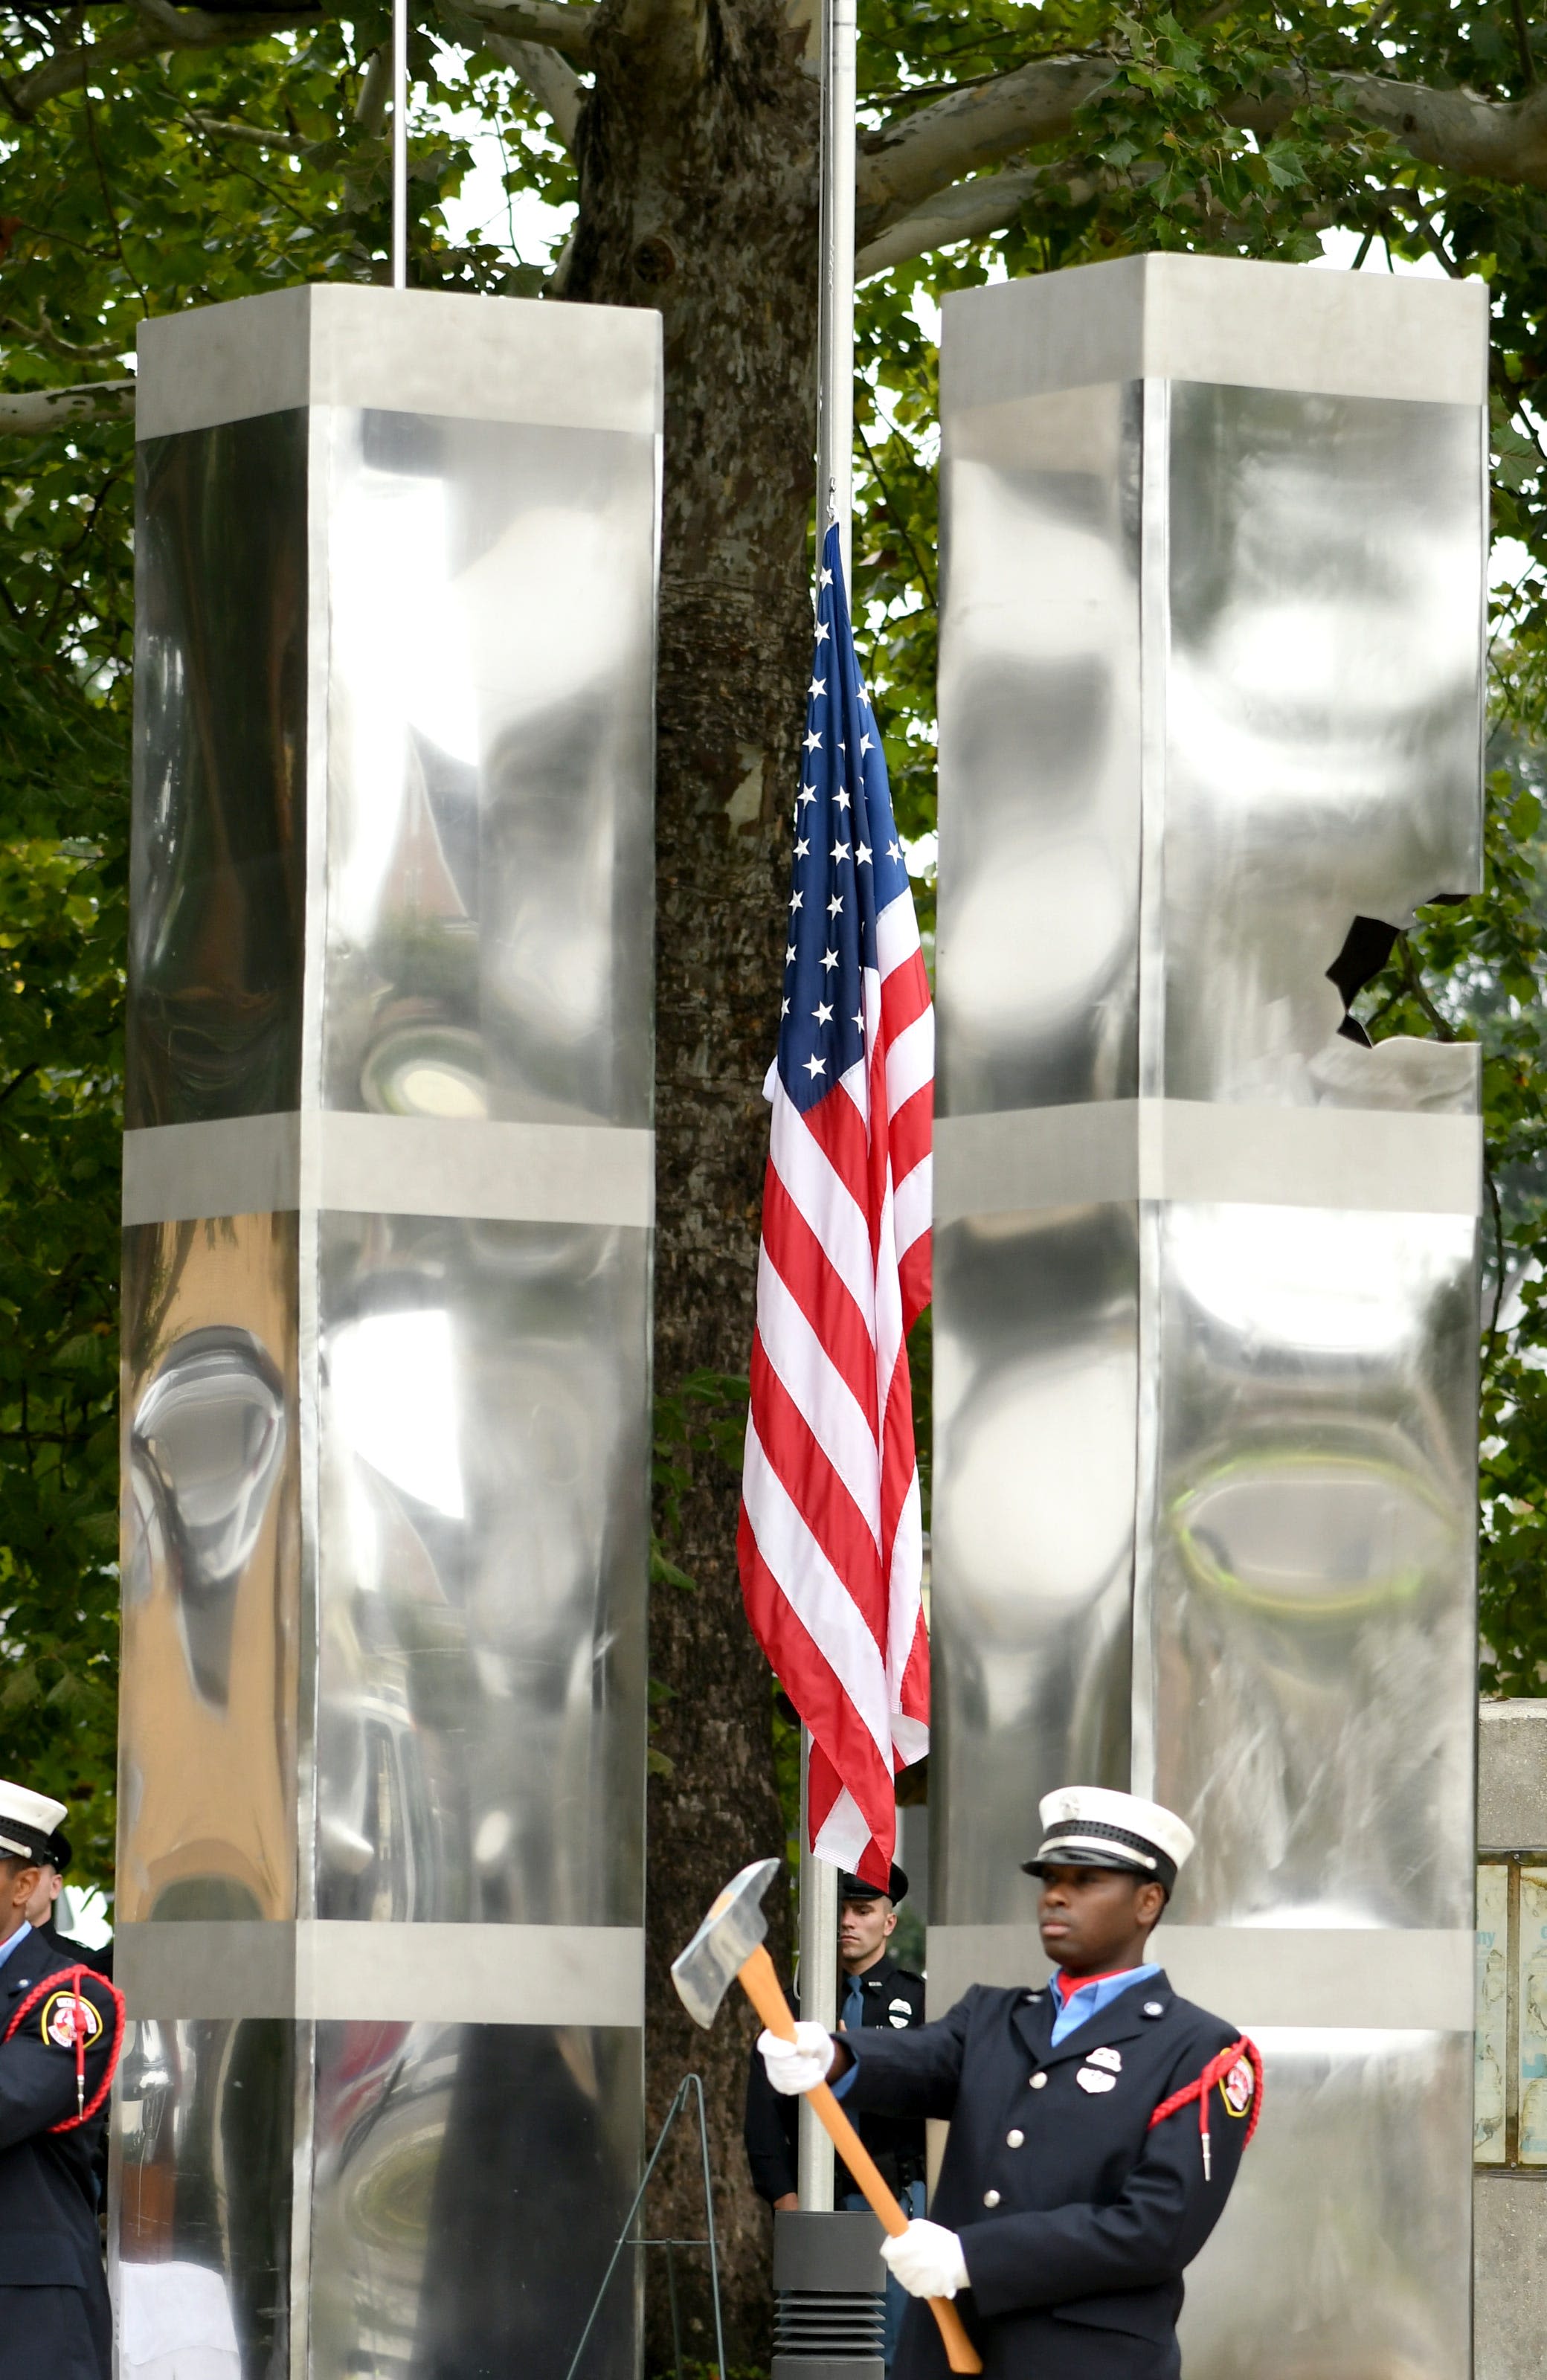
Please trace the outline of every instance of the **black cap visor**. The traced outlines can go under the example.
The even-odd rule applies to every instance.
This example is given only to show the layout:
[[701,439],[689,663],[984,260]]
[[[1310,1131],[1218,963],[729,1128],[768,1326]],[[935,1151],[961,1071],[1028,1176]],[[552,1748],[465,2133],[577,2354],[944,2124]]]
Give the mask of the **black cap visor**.
[[907,1897],[908,1880],[905,1872],[895,1863],[890,1868],[887,1887],[871,1884],[851,1872],[839,1872],[839,1899],[847,1902],[868,1902],[885,1898],[895,1907]]
[[0,1859],[19,1860],[25,1864],[53,1864],[49,1847],[51,1837],[11,1818],[0,1816]]
[[1043,1840],[1034,1859],[1023,1864],[1023,1872],[1041,1876],[1049,1866],[1071,1866],[1120,1872],[1160,1884],[1168,1899],[1176,1880],[1176,1863],[1156,1844],[1105,1822],[1066,1820],[1054,1827]]
[[1051,1868],[1065,1867],[1096,1869],[1127,1873],[1139,1880],[1163,1881],[1157,1868],[1119,1853],[1100,1853],[1082,1848],[1077,1851],[1062,1851],[1056,1846],[1022,1864],[1022,1872],[1041,1877]]

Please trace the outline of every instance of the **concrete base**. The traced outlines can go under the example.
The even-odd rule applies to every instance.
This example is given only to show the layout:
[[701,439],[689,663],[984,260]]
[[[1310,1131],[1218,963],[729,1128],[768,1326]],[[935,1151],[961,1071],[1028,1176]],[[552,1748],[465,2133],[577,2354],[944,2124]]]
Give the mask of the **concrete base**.
[[1478,2175],[1474,2188],[1474,2380],[1541,2380],[1547,2339],[1547,2173],[1510,2172]]
[[1478,1775],[1478,1840],[1480,1851],[1517,1851],[1547,1846],[1547,1700],[1520,1698],[1480,1704]]

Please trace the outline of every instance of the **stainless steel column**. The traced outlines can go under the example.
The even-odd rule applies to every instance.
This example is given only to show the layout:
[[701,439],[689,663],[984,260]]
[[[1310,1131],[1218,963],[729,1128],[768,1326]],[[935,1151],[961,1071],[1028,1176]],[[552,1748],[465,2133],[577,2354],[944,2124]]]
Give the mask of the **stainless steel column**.
[[[652,1133],[652,684],[661,404],[659,318],[637,312],[329,285],[149,322],[140,341],[137,728],[125,1188],[124,1644],[118,1944],[134,2030],[117,2101],[116,2273],[126,2376],[179,2344],[245,2380],[563,2370],[634,2187],[640,2140]],[[635,2306],[623,2284],[586,2371],[619,2377],[636,2369]]]
[[1328,976],[1358,917],[1400,923],[1419,902],[1479,882],[1487,295],[1481,287],[1159,255],[948,298],[942,368],[946,587],[942,650],[933,1621],[937,1666],[930,1992],[1042,1974],[1026,1857],[1039,1793],[1063,1780],[1129,1786],[1176,1806],[1200,1836],[1157,1949],[1180,1989],[1254,2031],[1267,2057],[1266,2115],[1226,2220],[1194,2273],[1184,2335],[1189,2380],[1456,2379],[1468,2355],[1478,1125],[1477,1050],[1407,1039],[1360,1047]]

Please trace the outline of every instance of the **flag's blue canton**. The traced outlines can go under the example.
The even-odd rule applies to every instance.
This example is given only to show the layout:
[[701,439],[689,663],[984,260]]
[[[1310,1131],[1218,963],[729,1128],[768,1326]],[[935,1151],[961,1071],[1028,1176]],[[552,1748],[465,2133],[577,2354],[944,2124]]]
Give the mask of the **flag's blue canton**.
[[824,538],[800,791],[798,795],[777,1064],[786,1092],[802,1111],[813,1106],[864,1053],[862,967],[877,968],[876,917],[909,881],[895,825],[879,731],[859,675],[844,587],[838,530],[834,525]]

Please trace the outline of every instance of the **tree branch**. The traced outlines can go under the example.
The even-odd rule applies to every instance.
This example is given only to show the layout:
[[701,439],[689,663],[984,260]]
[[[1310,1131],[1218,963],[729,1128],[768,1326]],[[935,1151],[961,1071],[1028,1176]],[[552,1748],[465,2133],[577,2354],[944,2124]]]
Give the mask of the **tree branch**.
[[0,392],[0,435],[39,433],[67,423],[133,417],[135,382],[132,377],[119,380],[78,383],[72,386],[18,392]]
[[1111,60],[1080,57],[1033,61],[983,84],[956,91],[863,138],[857,178],[857,212],[867,240],[910,212],[921,201],[980,168],[1066,133],[1078,108],[1112,80]]
[[190,128],[210,138],[225,138],[261,148],[303,156],[319,144],[310,142],[300,136],[268,130],[238,121],[221,118],[198,113],[190,113],[183,119]]
[[278,31],[317,23],[316,10],[255,15],[238,13],[213,15],[197,8],[174,8],[164,0],[137,0],[138,24],[105,39],[54,54],[11,86],[7,95],[12,111],[20,118],[31,117],[46,102],[85,84],[89,77],[113,66],[176,49],[212,49],[270,38]]
[[[915,257],[964,239],[985,237],[1007,227],[1038,188],[1055,177],[1046,167],[1005,170],[957,184],[907,213],[858,250],[855,265],[856,279],[860,281]],[[1091,185],[1082,181],[1071,185],[1078,204],[1090,195]]]
[[[937,194],[1010,156],[1067,135],[1077,110],[1114,80],[1110,59],[1072,56],[1028,63],[977,86],[961,89],[896,118],[863,139],[857,177],[857,212],[862,250]],[[1264,95],[1244,97],[1225,113],[1227,121],[1265,140],[1283,128],[1309,97],[1334,98],[1367,127],[1391,135],[1414,158],[1456,175],[1547,189],[1547,84],[1535,84],[1519,100],[1493,101],[1464,89],[1443,90],[1352,72],[1322,79],[1285,73]]]
[[1393,135],[1414,157],[1459,175],[1531,188],[1547,188],[1547,86],[1536,85],[1520,100],[1495,103],[1464,89],[1443,91],[1374,76],[1338,76],[1333,87],[1346,105],[1366,123]]
[[362,79],[354,111],[354,120],[360,128],[372,136],[380,135],[384,127],[392,91],[392,57],[389,44],[382,44],[372,54]]
[[554,134],[566,150],[574,151],[580,108],[588,91],[574,67],[551,46],[516,39],[479,23],[477,30],[484,47],[504,64],[511,67],[550,118]]
[[586,0],[455,0],[455,6],[446,11],[483,30],[498,33],[513,42],[545,46],[579,66],[589,64],[602,7]]
[[22,343],[75,364],[102,364],[116,361],[125,351],[125,342],[86,345],[71,342],[54,329],[44,306],[40,306],[40,320],[35,325],[18,315],[0,315],[0,331],[14,334]]

